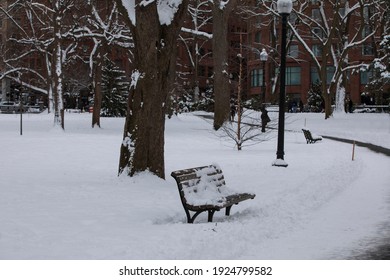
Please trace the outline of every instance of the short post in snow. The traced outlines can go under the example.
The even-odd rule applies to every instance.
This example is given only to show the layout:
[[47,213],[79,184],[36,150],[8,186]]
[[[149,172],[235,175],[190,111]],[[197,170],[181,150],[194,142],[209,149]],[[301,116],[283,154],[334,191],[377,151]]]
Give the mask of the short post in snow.
[[20,117],[20,135],[23,135],[23,109],[24,111],[23,104],[23,96],[22,92],[20,92],[19,103],[20,101],[19,105]]
[[280,77],[279,111],[278,132],[277,159],[271,165],[281,167],[287,167],[288,165],[284,160],[284,140],[285,118],[285,88],[286,80],[285,82],[286,74],[286,55],[287,33],[287,19],[292,10],[292,0],[277,0],[277,6],[278,12],[282,18],[282,31],[281,54]]

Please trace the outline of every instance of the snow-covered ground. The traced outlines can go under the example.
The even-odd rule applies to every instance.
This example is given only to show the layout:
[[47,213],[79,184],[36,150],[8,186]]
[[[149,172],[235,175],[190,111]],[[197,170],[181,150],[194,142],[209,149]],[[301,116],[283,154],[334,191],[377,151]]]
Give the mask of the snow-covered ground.
[[[166,121],[166,181],[146,172],[134,177],[116,176],[124,119],[103,118],[101,129],[91,129],[91,115],[67,113],[64,132],[52,128],[53,116],[45,114],[23,115],[23,136],[19,135],[19,115],[0,115],[0,259],[346,259],[360,254],[389,235],[390,201],[390,158],[356,146],[355,161],[351,161],[352,145],[324,139],[319,143],[307,145],[301,130],[305,125],[316,134],[341,137],[367,142],[390,148],[390,118],[388,114],[339,114],[325,121],[323,114],[286,114],[285,159],[289,166],[285,168],[271,166],[276,157],[276,131],[270,132],[271,140],[236,151],[232,144],[216,136],[210,123],[195,114],[183,114]],[[207,223],[207,214],[200,215],[194,224],[187,224],[175,181],[169,174],[174,170],[210,164],[217,162],[222,169],[228,186],[256,194],[256,198],[233,206],[230,217],[225,217],[223,211],[216,212],[213,223]],[[270,112],[271,118],[276,119],[276,113]]]

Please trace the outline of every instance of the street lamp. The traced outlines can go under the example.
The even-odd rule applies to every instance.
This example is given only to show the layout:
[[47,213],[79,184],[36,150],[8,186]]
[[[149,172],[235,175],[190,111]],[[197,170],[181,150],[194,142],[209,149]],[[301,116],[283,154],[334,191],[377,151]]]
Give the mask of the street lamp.
[[262,78],[263,76],[262,83],[262,102],[264,105],[265,101],[265,64],[268,59],[268,54],[264,48],[263,48],[261,53],[260,54],[260,60],[262,61],[263,65],[263,73]]
[[287,26],[287,18],[292,10],[292,0],[277,0],[277,9],[282,18],[282,33],[281,52],[280,75],[280,83],[279,106],[278,136],[277,155],[277,159],[273,162],[273,166],[286,167],[289,165],[284,161],[284,137],[285,115],[285,89],[286,67],[286,50]]

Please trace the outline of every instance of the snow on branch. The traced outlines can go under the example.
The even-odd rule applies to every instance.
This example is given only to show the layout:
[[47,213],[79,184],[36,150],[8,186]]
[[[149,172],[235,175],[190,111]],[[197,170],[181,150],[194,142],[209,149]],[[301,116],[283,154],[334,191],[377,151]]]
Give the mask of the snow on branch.
[[[159,0],[156,4],[160,22],[161,25],[170,25],[177,11],[179,6],[182,2],[182,0]],[[146,6],[156,2],[155,0],[142,0],[136,4],[135,1],[137,0],[122,0],[122,5],[126,8],[129,18],[133,25],[136,25],[136,17],[135,15],[137,6]]]
[[183,27],[182,26],[181,31],[195,35],[204,37],[208,39],[212,39],[213,35],[209,33],[197,30],[190,29],[188,28]]

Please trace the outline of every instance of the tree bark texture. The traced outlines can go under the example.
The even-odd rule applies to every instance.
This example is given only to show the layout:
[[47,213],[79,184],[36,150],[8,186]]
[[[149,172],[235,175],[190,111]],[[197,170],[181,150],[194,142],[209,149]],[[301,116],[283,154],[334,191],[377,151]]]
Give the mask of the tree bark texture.
[[[136,26],[129,19],[127,23],[131,29],[135,44],[134,55],[134,71],[132,77],[133,81],[128,98],[128,109],[124,129],[123,141],[121,147],[119,167],[119,174],[124,172],[131,176],[139,172],[148,170],[160,177],[165,179],[164,146],[165,116],[167,99],[171,86],[172,76],[174,72],[176,40],[182,24],[183,17],[188,5],[188,0],[183,0],[170,25],[161,25],[157,11],[157,3],[153,2],[145,6],[140,4],[136,0]],[[122,5],[121,0],[117,0],[122,13],[127,14]]]
[[227,38],[228,28],[228,22],[229,16],[236,4],[236,0],[230,0],[223,8],[220,6],[221,0],[215,0],[213,7],[213,40],[212,38],[213,51],[214,82],[213,83],[215,103],[214,116],[214,129],[217,130],[222,126],[225,121],[229,120],[230,110],[230,93],[229,80],[228,57],[228,50],[229,46]]
[[325,119],[328,119],[332,114],[332,107],[331,109],[332,101],[331,103],[332,99],[329,89],[328,91],[327,78],[327,71],[326,64],[324,64],[320,69],[321,88],[324,105]]
[[[63,97],[62,90],[63,92],[62,83],[62,79],[63,75],[62,68],[62,60],[61,53],[62,51],[60,38],[55,37],[54,50],[52,57],[52,72],[53,82],[52,80],[53,86],[53,90],[54,112],[54,125],[57,125],[64,129],[64,114],[60,114],[63,109]],[[58,24],[54,27],[59,29]]]
[[94,103],[92,117],[92,128],[96,125],[101,128],[100,121],[100,117],[102,101],[102,90],[101,86],[102,82],[102,69],[104,65],[104,56],[100,51],[97,56],[96,63],[94,66],[95,70],[93,71],[94,75],[93,79],[94,79],[93,83],[94,83],[93,89],[94,93]]

